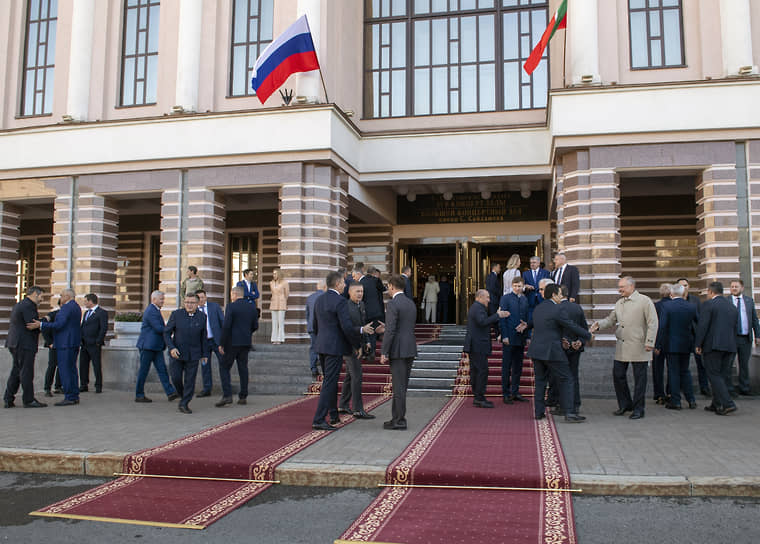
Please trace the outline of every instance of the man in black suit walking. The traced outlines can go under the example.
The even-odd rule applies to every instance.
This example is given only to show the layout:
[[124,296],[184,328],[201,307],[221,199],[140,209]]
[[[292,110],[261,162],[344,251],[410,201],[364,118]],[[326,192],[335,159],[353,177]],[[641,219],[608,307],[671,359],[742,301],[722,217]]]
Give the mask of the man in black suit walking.
[[[365,308],[367,321],[376,326],[381,322],[385,322],[385,311],[383,299],[383,295],[386,289],[381,280],[374,275],[378,270],[374,267],[367,268],[367,274],[361,277],[360,283],[363,287],[363,301]],[[369,336],[371,348],[367,359],[370,364],[375,363],[375,356],[377,341],[377,333]]]
[[4,394],[4,408],[11,408],[15,406],[14,401],[20,385],[23,389],[22,398],[24,407],[31,408],[44,407],[48,405],[38,401],[34,396],[34,364],[38,346],[39,329],[29,330],[27,325],[39,319],[37,307],[42,297],[42,289],[36,286],[32,286],[27,289],[26,295],[23,300],[15,305],[11,313],[6,346],[12,355],[13,363]]
[[232,288],[230,293],[231,303],[227,306],[221,331],[219,351],[222,355],[219,370],[223,396],[214,406],[221,407],[232,403],[232,395],[230,371],[234,362],[237,364],[240,382],[240,388],[238,404],[247,404],[249,378],[248,367],[248,357],[252,343],[252,335],[258,328],[258,313],[255,305],[246,300],[244,287],[237,286]]
[[206,324],[206,315],[198,310],[199,298],[195,293],[184,296],[184,308],[178,309],[172,312],[164,332],[164,339],[170,351],[171,360],[170,367],[170,373],[174,387],[181,397],[178,408],[181,413],[190,414],[189,402],[193,398],[196,378],[199,362],[206,362],[205,354],[209,353]]
[[[708,397],[712,395],[709,384],[708,375],[703,363],[703,357],[695,352],[694,353],[694,357],[697,369],[698,379],[701,394]],[[675,282],[685,287],[684,300],[695,306],[697,311],[697,319],[699,318],[701,302],[699,296],[690,293],[689,290],[690,285],[688,279],[682,277]]]
[[88,392],[90,361],[92,363],[95,380],[95,393],[102,393],[102,375],[101,352],[108,326],[108,313],[98,305],[98,296],[91,293],[84,296],[86,310],[81,325],[82,345],[79,362],[80,372],[80,392]]
[[712,388],[713,400],[712,404],[704,409],[723,415],[736,411],[737,407],[730,396],[728,386],[731,376],[731,369],[737,349],[736,345],[737,325],[739,316],[736,308],[730,301],[723,297],[723,285],[719,282],[713,282],[708,287],[708,294],[709,300],[701,304],[695,342],[695,352],[703,357],[703,361]]
[[555,268],[552,275],[552,278],[556,284],[568,286],[568,301],[577,303],[580,286],[579,270],[574,266],[567,263],[566,254],[559,252],[554,254],[554,262]]
[[[568,333],[563,338],[563,346],[568,360],[568,364],[572,379],[574,393],[573,400],[573,413],[578,414],[581,404],[579,376],[579,365],[581,353],[583,352],[586,341],[577,334],[573,333]],[[588,323],[582,307],[575,302],[571,302],[568,298],[569,291],[566,285],[560,286],[563,299],[561,303],[561,308],[566,314],[569,320],[588,331]]]
[[565,422],[578,423],[586,419],[574,412],[574,385],[566,354],[562,346],[562,338],[574,334],[585,340],[589,340],[592,336],[585,328],[568,319],[565,309],[561,305],[562,297],[560,285],[550,284],[544,288],[544,301],[536,307],[528,327],[533,329],[533,338],[527,352],[528,357],[533,360],[535,375],[535,419],[543,419],[545,415],[544,395],[549,371],[556,377],[560,396],[560,406],[565,415]]
[[[54,343],[53,334],[51,330],[47,329],[41,332],[44,338],[44,346],[48,348],[48,364],[44,380],[45,397],[52,397],[54,392],[59,394],[62,393],[62,388],[60,374],[57,370],[57,355]],[[52,323],[60,310],[61,302],[59,298],[57,308],[47,314],[47,320]],[[53,390],[53,384],[56,388]]]
[[[488,357],[492,350],[490,330],[493,326],[498,323],[499,319],[510,317],[510,311],[497,309],[491,316],[487,310],[490,306],[490,295],[487,290],[481,289],[476,292],[475,301],[468,312],[467,323],[467,330],[463,349],[469,360],[470,368],[470,378],[474,398],[473,405],[483,408],[494,408],[493,403],[485,398],[488,376]],[[517,331],[522,333],[523,329]]]
[[393,430],[407,430],[406,409],[406,395],[411,371],[414,359],[417,355],[417,348],[414,330],[417,312],[416,305],[409,297],[403,296],[405,285],[405,279],[399,275],[395,275],[390,278],[388,289],[391,299],[388,304],[386,314],[385,332],[382,344],[381,364],[389,364],[391,372],[393,389],[392,408],[392,419],[383,423],[384,429]]
[[[739,373],[738,380],[738,392],[742,395],[751,395],[749,376],[749,360],[751,356],[753,337],[756,345],[760,345],[760,324],[753,299],[743,294],[744,284],[741,279],[731,281],[730,290],[731,295],[729,299],[736,308],[739,314],[737,326],[737,349]],[[728,383],[729,391],[733,392],[733,381]]]
[[411,275],[411,267],[405,265],[401,270],[401,275],[403,279],[404,277],[405,283],[403,292],[410,300],[414,300],[410,277]]
[[[351,355],[355,349],[359,348],[362,334],[371,334],[375,331],[369,323],[359,328],[352,324],[348,310],[348,301],[342,295],[345,285],[345,280],[340,272],[330,272],[326,278],[327,292],[316,300],[314,312],[315,349],[319,355],[324,375],[318,404],[312,424],[312,428],[318,430],[335,430],[334,425],[340,422],[337,407],[337,383],[344,356]],[[330,424],[325,420],[329,412]]]
[[[370,345],[369,335],[362,335],[361,346],[350,355],[344,358],[346,367],[346,371],[340,398],[338,412],[352,414],[359,419],[375,419],[374,415],[368,413],[364,410],[362,392],[362,366],[363,350]],[[355,282],[349,288],[349,300],[347,305],[353,326],[358,328],[369,322],[363,300],[364,288],[361,282]],[[353,411],[350,407],[353,402]]]

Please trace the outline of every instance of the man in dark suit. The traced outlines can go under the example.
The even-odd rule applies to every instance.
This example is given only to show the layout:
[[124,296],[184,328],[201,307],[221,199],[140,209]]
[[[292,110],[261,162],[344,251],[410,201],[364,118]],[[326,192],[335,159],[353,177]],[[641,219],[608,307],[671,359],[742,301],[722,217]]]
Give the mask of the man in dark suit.
[[[736,307],[739,314],[737,325],[737,354],[739,371],[738,380],[738,392],[742,395],[752,395],[750,387],[749,374],[749,360],[751,356],[753,337],[756,345],[760,345],[760,324],[753,299],[743,294],[744,284],[741,279],[731,281],[729,301]],[[734,391],[733,380],[728,384],[730,392]]]
[[557,379],[561,409],[564,413],[566,422],[572,423],[583,422],[586,418],[574,412],[574,385],[567,357],[562,345],[562,338],[574,334],[585,340],[589,340],[592,336],[586,329],[570,320],[565,310],[561,305],[562,297],[560,285],[550,284],[544,288],[544,301],[535,308],[531,323],[527,326],[533,329],[533,338],[527,352],[528,357],[533,360],[535,375],[535,419],[543,419],[545,415],[544,397],[548,373],[551,372]]
[[[571,374],[573,386],[573,413],[578,414],[581,404],[579,376],[579,366],[580,358],[587,340],[572,332],[568,332],[563,338],[562,342],[568,361],[568,366]],[[588,330],[588,323],[583,309],[578,303],[572,302],[568,299],[569,289],[565,286],[560,286],[562,295],[561,309],[564,311],[568,319],[583,329]]]
[[554,261],[555,267],[552,278],[557,285],[567,285],[569,294],[568,301],[577,303],[580,286],[580,282],[579,271],[575,266],[568,264],[564,253],[560,252],[554,254]]
[[685,290],[683,286],[676,284],[671,287],[671,301],[663,306],[659,318],[659,325],[655,353],[660,354],[664,353],[667,357],[670,397],[665,406],[669,409],[681,410],[681,398],[680,394],[682,390],[691,410],[697,407],[693,391],[692,378],[689,368],[689,359],[694,347],[694,331],[697,318],[696,307],[683,299]]
[[409,299],[414,300],[412,287],[411,282],[411,267],[405,265],[401,270],[401,275],[404,279],[405,283],[403,291],[404,295]]
[[476,292],[475,301],[468,311],[467,324],[467,332],[465,337],[463,350],[469,360],[470,368],[470,377],[474,400],[473,405],[483,408],[493,408],[494,404],[485,398],[488,376],[488,358],[492,350],[490,329],[501,319],[509,317],[509,312],[497,309],[496,313],[489,315],[487,308],[490,306],[490,295],[487,290],[481,289]]
[[731,377],[731,369],[737,349],[736,342],[738,315],[737,309],[730,301],[723,297],[723,285],[719,282],[713,282],[708,287],[708,294],[709,300],[701,304],[697,327],[695,343],[695,352],[703,356],[703,361],[712,387],[713,399],[712,404],[704,409],[723,415],[736,411],[737,407],[729,395],[728,384]]
[[453,294],[452,290],[452,286],[446,275],[443,275],[439,283],[438,306],[439,322],[443,324],[448,323],[449,317],[449,304]]
[[491,265],[491,270],[486,279],[486,289],[490,296],[487,310],[488,310],[489,315],[496,313],[503,291],[500,280],[501,280],[501,265],[497,263]]
[[53,331],[53,339],[57,353],[58,367],[65,396],[64,400],[54,404],[58,406],[66,406],[79,404],[79,387],[76,362],[78,353],[81,343],[81,322],[82,316],[80,307],[75,300],[76,295],[73,289],[68,288],[61,291],[61,308],[53,323],[35,321],[26,328],[41,327],[43,331],[49,329]]
[[394,275],[390,278],[388,289],[391,299],[387,305],[385,331],[382,344],[381,364],[389,364],[391,372],[393,391],[391,420],[384,422],[383,428],[389,430],[407,430],[406,409],[406,395],[411,371],[414,359],[417,355],[416,337],[414,333],[417,311],[416,306],[410,298],[404,295],[406,280],[400,275]]
[[216,355],[217,363],[221,364],[223,357],[219,350],[224,315],[219,305],[207,299],[207,294],[204,289],[196,292],[199,298],[199,303],[198,310],[206,315],[207,342],[208,350],[205,356],[207,362],[201,364],[202,390],[196,396],[200,398],[210,396],[213,382],[212,373],[211,356],[213,352]]
[[256,282],[254,281],[255,271],[251,269],[245,269],[243,272],[243,279],[237,282],[236,286],[242,288],[244,293],[243,297],[245,301],[256,307],[257,303],[256,301],[260,295]]
[[[45,397],[52,397],[54,392],[58,394],[62,393],[60,374],[57,370],[57,360],[56,351],[54,343],[52,331],[49,329],[41,332],[44,338],[44,345],[48,350],[48,364],[44,380]],[[53,322],[60,309],[60,298],[59,300],[56,309],[48,313],[46,318],[49,322]],[[53,385],[55,388],[53,391]]]
[[[315,349],[319,353],[324,375],[318,404],[312,424],[312,428],[318,430],[335,430],[334,424],[340,423],[337,407],[337,383],[344,356],[352,354],[355,349],[359,348],[362,334],[372,334],[374,330],[370,324],[358,328],[352,324],[348,310],[348,301],[342,295],[345,285],[345,279],[340,272],[332,272],[327,275],[325,284],[329,288],[324,295],[318,298],[315,305],[314,324],[316,335]],[[329,412],[330,424],[325,420]]]
[[[701,394],[709,397],[711,394],[707,372],[703,363],[703,357],[695,352],[694,353],[694,357],[697,369],[698,379]],[[695,305],[697,312],[697,320],[699,318],[701,302],[699,296],[690,293],[689,290],[690,285],[687,278],[680,278],[675,282],[685,287],[685,292],[684,299],[691,304]]]
[[35,323],[38,318],[38,312],[37,308],[42,298],[42,289],[36,286],[31,286],[27,289],[25,298],[13,307],[11,314],[6,345],[12,355],[13,363],[4,394],[4,408],[14,407],[15,396],[20,386],[23,388],[22,399],[23,405],[30,408],[45,407],[45,403],[39,402],[34,395],[34,364],[38,346],[39,329],[29,329],[26,325]]
[[530,269],[523,272],[523,278],[525,286],[525,293],[529,306],[529,319],[532,314],[533,310],[543,299],[538,291],[539,287],[539,282],[543,279],[550,278],[550,273],[545,269],[541,267],[540,257],[533,255],[530,259]]
[[312,380],[317,381],[319,374],[318,366],[319,362],[319,356],[315,349],[316,333],[314,329],[314,310],[317,299],[325,293],[325,287],[323,282],[319,282],[316,291],[308,296],[305,303],[305,307],[307,328],[311,340],[309,349],[310,363],[310,368],[312,375]]
[[[362,335],[361,345],[359,349],[354,351],[351,355],[344,357],[346,369],[342,390],[338,407],[338,412],[351,414],[360,419],[374,419],[375,416],[364,411],[362,393],[362,350],[371,345],[368,335]],[[353,326],[360,327],[369,322],[363,300],[364,288],[361,282],[354,282],[349,289],[349,300],[347,305]],[[353,411],[350,407],[353,402]]]
[[523,367],[524,351],[527,335],[524,330],[517,332],[521,325],[527,325],[529,320],[528,313],[528,299],[523,295],[524,283],[520,276],[516,276],[512,279],[511,292],[502,296],[499,305],[500,309],[509,312],[509,316],[499,320],[500,333],[502,340],[502,357],[501,378],[503,402],[512,405],[514,401],[525,402],[528,400],[519,394],[520,381]]
[[150,297],[151,301],[143,313],[140,332],[136,346],[140,356],[140,364],[136,384],[135,403],[151,403],[151,399],[145,396],[144,386],[152,363],[155,369],[169,402],[175,400],[179,395],[170,381],[164,359],[164,350],[166,346],[164,338],[165,323],[161,311],[165,297],[163,292],[157,290],[152,292]]
[[[656,348],[653,353],[652,362],[652,376],[654,399],[657,404],[665,404],[669,395],[669,382],[666,389],[664,375],[665,375],[666,353],[662,350]],[[672,285],[664,282],[660,287],[660,300],[654,303],[658,319],[660,319],[664,308],[671,302]],[[661,338],[661,332],[663,328],[659,327],[655,346],[660,346],[665,342],[665,338]]]
[[186,414],[192,413],[189,407],[189,402],[193,398],[198,365],[206,363],[206,357],[209,352],[206,322],[206,315],[198,311],[199,297],[194,293],[185,295],[183,307],[172,312],[164,331],[164,339],[170,351],[171,360],[170,365],[170,372],[173,384],[181,398],[179,402],[179,411]]
[[[359,281],[363,288],[363,300],[368,321],[372,323],[375,327],[380,323],[385,321],[384,293],[386,289],[381,280],[373,275],[376,271],[376,267],[368,267],[367,274],[362,276]],[[372,365],[375,361],[375,356],[377,341],[377,334],[369,335],[369,340],[371,347],[367,361]]]
[[81,325],[82,346],[80,350],[79,366],[80,374],[80,392],[88,392],[90,361],[92,363],[95,380],[95,393],[101,393],[103,381],[102,377],[101,350],[105,341],[105,337],[108,327],[108,313],[99,306],[97,295],[90,293],[84,296],[86,309]]
[[249,376],[248,367],[248,358],[252,342],[252,335],[258,328],[258,314],[255,306],[250,304],[245,298],[243,287],[237,286],[231,289],[230,297],[231,303],[227,306],[221,330],[219,350],[223,357],[219,364],[219,370],[222,389],[222,398],[214,406],[221,407],[232,403],[231,372],[232,364],[236,362],[239,375],[240,388],[238,404],[247,404]]
[[350,266],[346,268],[342,268],[338,269],[338,271],[344,279],[344,288],[342,294],[344,298],[348,299],[348,289],[353,282],[354,281],[353,276],[353,270]]

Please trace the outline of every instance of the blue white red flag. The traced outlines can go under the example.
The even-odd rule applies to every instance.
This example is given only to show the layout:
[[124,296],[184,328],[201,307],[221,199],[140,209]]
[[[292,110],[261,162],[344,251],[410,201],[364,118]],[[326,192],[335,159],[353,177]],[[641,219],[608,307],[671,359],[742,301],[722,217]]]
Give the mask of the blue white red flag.
[[262,104],[294,73],[311,71],[320,68],[306,16],[303,15],[263,50],[253,67],[251,85]]

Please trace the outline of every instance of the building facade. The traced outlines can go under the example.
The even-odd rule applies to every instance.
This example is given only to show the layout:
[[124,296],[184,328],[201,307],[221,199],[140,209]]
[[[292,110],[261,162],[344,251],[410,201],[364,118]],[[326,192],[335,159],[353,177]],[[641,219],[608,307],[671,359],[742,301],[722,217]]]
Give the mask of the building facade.
[[[262,294],[263,319],[268,320],[268,285],[274,268],[281,268],[291,287],[285,323],[288,342],[305,341],[304,300],[329,270],[362,260],[388,274],[409,263],[420,294],[427,274],[448,274],[456,287],[452,315],[460,321],[492,262],[505,263],[511,254],[538,255],[548,264],[551,250],[562,249],[582,273],[581,301],[591,319],[607,314],[617,297],[616,282],[621,273],[638,278],[641,291],[654,296],[660,283],[685,276],[701,290],[710,281],[742,277],[750,290],[760,289],[760,93],[760,0],[569,0],[567,30],[558,31],[532,77],[521,68],[561,1],[515,0],[8,0],[1,2],[0,85],[0,325],[26,285],[37,284],[53,294],[66,287],[99,294],[104,308],[116,312],[141,311],[154,288],[167,292],[166,309],[174,309],[186,266],[196,265],[211,299],[223,302],[244,268],[253,268]],[[292,77],[262,105],[250,89],[250,69],[261,50],[302,14],[307,15],[323,70]]]

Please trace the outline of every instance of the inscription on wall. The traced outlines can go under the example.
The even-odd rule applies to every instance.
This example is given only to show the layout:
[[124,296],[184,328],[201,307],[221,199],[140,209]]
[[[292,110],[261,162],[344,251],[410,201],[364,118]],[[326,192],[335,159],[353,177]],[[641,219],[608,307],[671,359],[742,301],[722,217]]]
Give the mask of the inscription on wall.
[[398,196],[397,217],[397,224],[429,224],[495,222],[532,221],[548,220],[548,197],[546,191],[534,191],[529,198],[525,199],[516,191],[494,192],[489,199],[483,199],[480,193],[455,193],[451,200],[445,200],[441,194],[430,194],[418,195],[414,202],[409,202],[405,196]]

